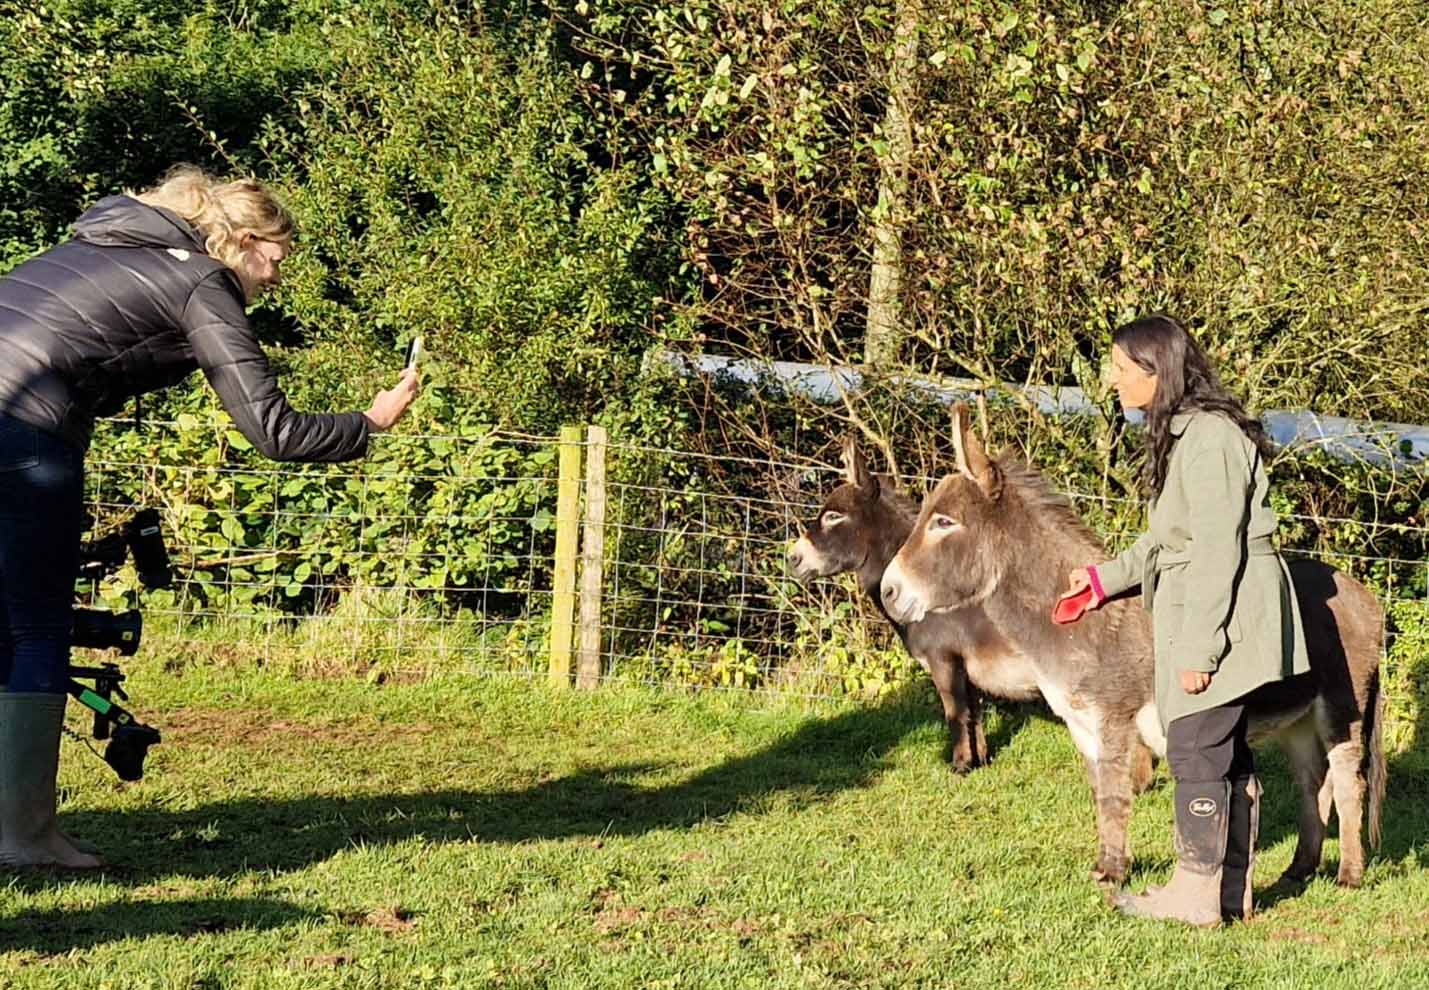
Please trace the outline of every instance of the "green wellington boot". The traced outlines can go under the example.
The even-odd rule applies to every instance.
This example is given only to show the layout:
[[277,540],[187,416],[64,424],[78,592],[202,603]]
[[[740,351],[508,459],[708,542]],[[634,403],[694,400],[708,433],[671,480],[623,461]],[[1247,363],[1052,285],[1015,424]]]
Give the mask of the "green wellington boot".
[[5,692],[0,693],[0,866],[13,867],[50,866],[71,869],[92,869],[104,866],[99,856],[81,851],[59,830],[56,813],[56,784],[60,738],[65,702],[65,695]]

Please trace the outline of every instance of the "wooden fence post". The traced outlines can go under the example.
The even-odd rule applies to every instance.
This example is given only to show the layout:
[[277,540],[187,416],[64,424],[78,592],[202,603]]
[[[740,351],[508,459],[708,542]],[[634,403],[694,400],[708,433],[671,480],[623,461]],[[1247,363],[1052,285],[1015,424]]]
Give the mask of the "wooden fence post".
[[587,433],[585,506],[583,517],[583,545],[581,579],[579,634],[576,675],[576,687],[583,689],[592,689],[598,686],[601,674],[600,636],[601,632],[601,597],[603,577],[604,528],[606,506],[606,466],[607,432],[602,426],[591,425]]
[[569,687],[572,665],[572,650],[580,492],[581,428],[575,424],[562,427],[560,438],[556,533],[550,639],[549,680],[553,684]]

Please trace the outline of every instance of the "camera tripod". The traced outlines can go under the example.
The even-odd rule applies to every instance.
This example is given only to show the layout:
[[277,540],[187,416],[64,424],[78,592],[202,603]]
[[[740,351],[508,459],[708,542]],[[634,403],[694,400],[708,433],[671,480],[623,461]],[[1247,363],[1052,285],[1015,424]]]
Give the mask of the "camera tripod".
[[[137,781],[143,777],[143,763],[149,747],[162,741],[158,730],[140,722],[122,706],[110,700],[113,695],[127,701],[129,697],[120,684],[126,675],[113,663],[106,663],[98,667],[69,667],[66,672],[69,677],[67,692],[94,713],[92,734],[95,739],[110,739],[102,757],[124,781]],[[93,678],[94,688],[86,686],[74,678]]]
[[[124,781],[137,781],[143,777],[143,763],[149,747],[162,741],[158,730],[141,722],[111,698],[129,699],[121,684],[126,677],[116,664],[107,662],[97,667],[68,666],[66,691],[93,713],[93,739],[110,739],[102,757]],[[151,508],[138,511],[114,533],[82,545],[78,580],[97,582],[132,557],[141,583],[147,588],[167,587],[171,579],[169,560],[162,536],[158,513]],[[132,656],[138,649],[142,632],[142,617],[137,610],[114,612],[77,608],[73,609],[72,645],[80,648],[117,650],[122,656]],[[93,679],[93,688],[85,685],[75,678]]]

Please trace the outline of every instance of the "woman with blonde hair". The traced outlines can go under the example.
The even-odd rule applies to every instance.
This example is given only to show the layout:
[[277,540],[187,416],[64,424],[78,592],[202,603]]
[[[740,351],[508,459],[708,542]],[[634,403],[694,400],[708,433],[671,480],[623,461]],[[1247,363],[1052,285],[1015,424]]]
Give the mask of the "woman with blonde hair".
[[280,265],[290,251],[294,221],[270,190],[253,178],[221,181],[191,166],[180,166],[149,190],[104,198],[75,222],[73,237],[0,276],[0,682],[0,865],[93,868],[103,864],[92,848],[74,842],[57,828],[55,787],[71,633],[71,610],[83,522],[83,463],[95,418],[116,413],[129,398],[179,382],[201,368],[242,434],[265,456],[283,461],[336,462],[363,456],[370,435],[393,427],[419,391],[416,372],[406,370],[392,389],[379,392],[366,412],[299,413],[289,405],[247,320],[244,307],[280,279]]

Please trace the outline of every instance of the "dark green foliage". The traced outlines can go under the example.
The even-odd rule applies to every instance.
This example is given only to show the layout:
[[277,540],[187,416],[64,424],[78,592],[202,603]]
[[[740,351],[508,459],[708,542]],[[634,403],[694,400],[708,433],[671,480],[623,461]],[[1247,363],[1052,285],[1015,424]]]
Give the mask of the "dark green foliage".
[[[1191,323],[1229,384],[1254,409],[1307,408],[1335,415],[1429,424],[1425,131],[1429,124],[1429,30],[1416,6],[1382,0],[1309,4],[982,0],[931,6],[803,0],[772,6],[735,0],[502,2],[261,0],[197,5],[160,0],[55,0],[0,15],[0,268],[51,244],[94,198],[151,182],[176,160],[272,180],[299,217],[299,239],[282,290],[252,313],[287,389],[301,409],[361,408],[393,379],[402,343],[421,331],[431,355],[427,393],[402,431],[456,439],[387,441],[356,483],[343,468],[288,474],[275,494],[197,379],[149,407],[193,429],[103,434],[95,456],[170,466],[103,479],[108,497],[165,496],[194,558],[280,550],[225,582],[192,587],[204,603],[302,614],[359,582],[450,588],[448,615],[471,607],[469,587],[547,588],[550,533],[542,527],[553,465],[529,450],[482,444],[491,427],[550,435],[562,422],[603,422],[627,449],[609,468],[629,497],[612,511],[629,571],[606,601],[627,652],[652,628],[681,631],[683,651],[651,662],[720,682],[757,680],[820,643],[845,660],[850,684],[880,683],[895,661],[824,618],[770,617],[756,597],[803,594],[779,583],[777,542],[790,532],[789,506],[819,499],[844,432],[860,435],[877,466],[923,482],[949,466],[942,407],[888,377],[825,408],[778,389],[725,388],[651,373],[654,345],[826,362],[860,360],[874,228],[891,216],[877,193],[887,168],[903,168],[909,195],[893,214],[903,253],[903,370],[928,379],[1083,386],[1102,415],[1061,421],[992,394],[985,426],[994,447],[1024,454],[1077,499],[1077,508],[1115,544],[1140,526],[1135,442],[1098,379],[1109,330],[1121,319],[1159,308]],[[1422,697],[1425,491],[1422,469],[1397,474],[1294,454],[1273,468],[1287,547],[1324,554],[1400,602],[1392,666],[1399,697]],[[896,24],[911,13],[917,21],[910,158],[896,166],[885,129]]]
[[614,0],[581,0],[571,15],[585,27],[591,74],[622,112],[611,119],[686,213],[685,257],[704,282],[689,298],[697,317],[733,342],[782,358],[858,360],[874,224],[882,219],[876,183],[890,151],[883,130],[895,20],[910,10],[918,22],[908,201],[896,217],[904,258],[904,363],[931,375],[1089,385],[1108,332],[1117,322],[1151,310],[1171,311],[1196,327],[1228,380],[1256,408],[1309,408],[1340,415],[1429,422],[1423,217],[1429,209],[1423,146],[1429,78],[1424,21],[1415,7],[1394,3],[1305,5],[1272,0],[1222,7],[1195,2],[974,2],[934,6],[802,2],[755,9],[734,0],[687,0],[674,6]]

